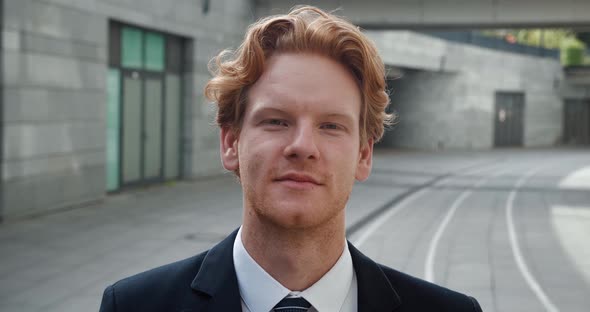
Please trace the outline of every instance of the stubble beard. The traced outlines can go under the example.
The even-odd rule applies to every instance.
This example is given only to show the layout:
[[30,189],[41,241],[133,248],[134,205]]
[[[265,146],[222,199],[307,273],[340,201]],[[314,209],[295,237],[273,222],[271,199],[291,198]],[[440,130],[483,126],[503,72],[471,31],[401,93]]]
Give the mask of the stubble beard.
[[[253,185],[246,185],[242,183],[244,194],[245,218],[253,218],[264,227],[268,227],[283,231],[311,231],[337,226],[342,218],[338,218],[338,214],[344,214],[352,186],[348,187],[341,195],[335,194],[327,194],[328,200],[321,203],[317,202],[310,198],[301,201],[301,207],[293,207],[294,203],[290,203],[283,205],[280,198],[273,197],[271,192],[267,192],[262,189],[258,189]],[[301,197],[304,197],[306,191],[301,191]],[[296,190],[290,197],[296,196]],[[289,213],[288,209],[294,209]]]

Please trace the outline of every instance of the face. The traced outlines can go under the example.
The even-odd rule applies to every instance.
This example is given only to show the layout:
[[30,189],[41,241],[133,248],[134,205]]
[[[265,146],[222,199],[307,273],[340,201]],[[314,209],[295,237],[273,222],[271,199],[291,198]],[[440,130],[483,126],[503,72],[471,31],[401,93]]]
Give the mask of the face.
[[309,54],[278,54],[269,59],[264,73],[249,91],[247,105],[239,135],[228,129],[221,130],[221,151],[223,164],[226,169],[239,172],[244,195],[245,223],[249,217],[258,221],[289,229],[318,227],[340,218],[344,227],[344,210],[355,180],[365,180],[370,174],[373,147],[372,141],[360,146],[359,122],[361,106],[361,95],[357,84],[350,73],[342,65],[325,57]]

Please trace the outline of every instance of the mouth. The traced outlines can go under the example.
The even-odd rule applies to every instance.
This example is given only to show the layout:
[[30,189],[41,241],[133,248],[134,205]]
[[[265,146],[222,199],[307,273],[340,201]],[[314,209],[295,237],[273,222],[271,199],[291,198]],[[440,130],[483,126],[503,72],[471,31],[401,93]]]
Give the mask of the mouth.
[[323,185],[318,179],[317,179],[310,175],[298,173],[288,173],[277,178],[275,181],[280,182],[286,185],[299,188],[304,187],[302,188],[306,188]]

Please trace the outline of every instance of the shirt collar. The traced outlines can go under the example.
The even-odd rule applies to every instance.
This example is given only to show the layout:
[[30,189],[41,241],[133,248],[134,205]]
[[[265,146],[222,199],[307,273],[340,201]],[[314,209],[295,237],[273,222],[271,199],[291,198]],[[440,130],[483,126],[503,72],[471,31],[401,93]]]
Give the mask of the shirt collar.
[[318,311],[341,311],[342,306],[348,294],[353,278],[353,267],[351,255],[346,242],[343,253],[333,267],[319,280],[314,284],[302,292],[301,296],[311,303],[314,308]]
[[244,303],[250,311],[270,311],[279,302],[291,292],[283,286],[271,276],[259,265],[255,261],[248,253],[243,244],[241,237],[241,227],[234,242],[233,255],[240,294]]
[[307,300],[318,311],[340,311],[349,291],[353,278],[353,266],[350,252],[346,243],[342,254],[334,266],[317,282],[302,292],[291,292],[272,277],[249,255],[242,242],[240,228],[234,241],[233,256],[240,293],[243,301],[250,311],[270,311],[280,301],[288,295],[299,295]]

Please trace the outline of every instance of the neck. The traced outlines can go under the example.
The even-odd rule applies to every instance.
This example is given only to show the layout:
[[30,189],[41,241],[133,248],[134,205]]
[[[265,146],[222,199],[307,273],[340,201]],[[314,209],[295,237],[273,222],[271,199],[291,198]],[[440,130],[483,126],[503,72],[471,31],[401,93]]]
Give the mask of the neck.
[[245,219],[242,228],[242,242],[250,255],[264,270],[285,287],[293,291],[301,291],[307,289],[316,282],[331,269],[340,257],[344,249],[345,239],[344,211],[341,215],[329,221],[330,224],[323,225],[316,228],[292,229],[286,229],[265,223],[258,219]]

